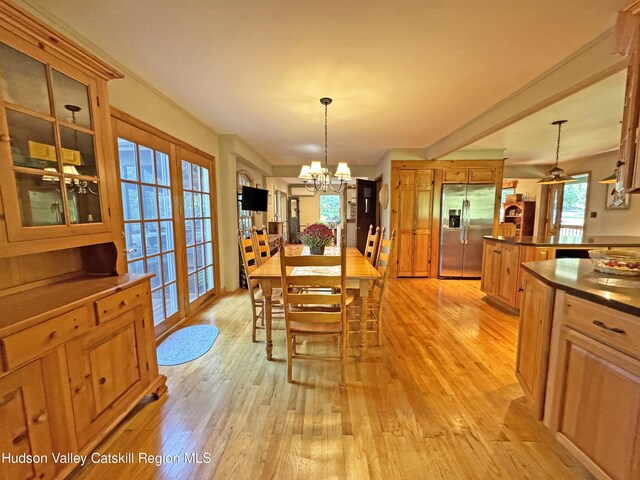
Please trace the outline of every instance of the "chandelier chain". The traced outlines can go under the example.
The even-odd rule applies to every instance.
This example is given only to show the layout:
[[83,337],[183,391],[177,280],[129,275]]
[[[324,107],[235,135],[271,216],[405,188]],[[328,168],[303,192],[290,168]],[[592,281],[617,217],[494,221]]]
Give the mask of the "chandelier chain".
[[559,151],[560,147],[561,131],[562,123],[558,123],[558,131],[557,140],[556,155],[555,164],[557,167],[559,160]]

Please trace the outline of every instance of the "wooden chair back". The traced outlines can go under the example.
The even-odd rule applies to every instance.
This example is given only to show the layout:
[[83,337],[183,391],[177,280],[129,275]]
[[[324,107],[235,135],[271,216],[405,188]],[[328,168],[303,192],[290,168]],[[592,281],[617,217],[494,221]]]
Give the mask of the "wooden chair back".
[[243,238],[242,231],[238,229],[238,242],[245,273],[250,292],[258,285],[259,281],[250,279],[249,275],[259,267],[258,260],[254,247],[254,242],[252,238]]
[[254,244],[254,251],[256,252],[257,260],[258,264],[260,265],[267,261],[267,260],[271,258],[271,250],[269,244],[268,234],[265,225],[262,225],[261,233],[258,233],[256,226],[252,227],[251,232],[251,237]]
[[515,236],[517,232],[516,225],[513,223],[500,223],[498,229],[498,235],[501,236]]
[[370,225],[369,228],[366,242],[364,255],[367,260],[373,265],[375,265],[376,257],[378,250],[378,245],[380,237],[380,227],[376,227],[375,233],[372,233],[373,229],[373,225]]
[[[287,256],[282,244],[279,252],[280,258],[282,284],[288,354],[288,381],[291,382],[291,358],[295,351],[295,335],[337,335],[341,337],[341,353],[342,367],[341,384],[345,383],[345,364],[347,349],[348,327],[346,305],[347,294],[346,289],[346,249],[343,241],[339,256],[319,255]],[[319,291],[314,287],[327,287],[326,292]]]

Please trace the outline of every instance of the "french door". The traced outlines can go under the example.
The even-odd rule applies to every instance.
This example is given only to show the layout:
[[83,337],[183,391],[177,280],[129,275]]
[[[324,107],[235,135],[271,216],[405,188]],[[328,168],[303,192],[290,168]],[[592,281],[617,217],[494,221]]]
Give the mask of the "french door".
[[169,140],[117,119],[113,123],[117,147],[122,204],[123,236],[125,241],[127,267],[129,273],[152,273],[151,290],[156,337],[161,335],[199,307],[203,302],[217,292],[217,253],[215,237],[215,175],[212,159],[176,145]]

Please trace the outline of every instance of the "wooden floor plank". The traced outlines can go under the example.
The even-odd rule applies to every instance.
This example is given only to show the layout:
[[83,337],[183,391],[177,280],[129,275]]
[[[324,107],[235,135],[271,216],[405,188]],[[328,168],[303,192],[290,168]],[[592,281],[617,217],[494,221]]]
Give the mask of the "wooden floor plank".
[[[210,352],[194,362],[160,369],[168,378],[169,394],[136,409],[97,449],[100,453],[141,452],[158,455],[209,454],[212,462],[197,464],[182,462],[158,466],[150,464],[90,464],[75,471],[71,478],[115,480],[121,478],[160,479],[294,478],[403,479],[577,479],[590,477],[539,422],[535,421],[514,376],[518,319],[484,303],[477,281],[443,281],[432,279],[391,279],[383,312],[385,323],[382,347],[371,345],[366,362],[357,361],[358,334],[351,335],[346,388],[339,388],[340,362],[294,360],[294,385],[286,382],[284,331],[274,331],[274,362],[265,361],[263,342],[250,342],[250,303],[246,293],[229,294],[201,312],[191,323],[218,325],[221,333]],[[299,350],[325,354],[336,353],[336,341],[301,342]]]

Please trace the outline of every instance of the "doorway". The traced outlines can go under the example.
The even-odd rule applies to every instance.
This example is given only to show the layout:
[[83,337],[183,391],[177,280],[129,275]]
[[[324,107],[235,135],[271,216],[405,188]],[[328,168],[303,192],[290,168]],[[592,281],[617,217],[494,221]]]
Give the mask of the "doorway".
[[376,181],[365,180],[357,179],[356,184],[356,245],[359,251],[364,254],[367,239],[368,231],[370,225],[376,226],[377,218],[377,185]]
[[545,235],[550,236],[582,236],[584,232],[586,220],[589,186],[590,173],[579,173],[571,176],[577,180],[574,182],[551,185],[547,186],[545,221]]

